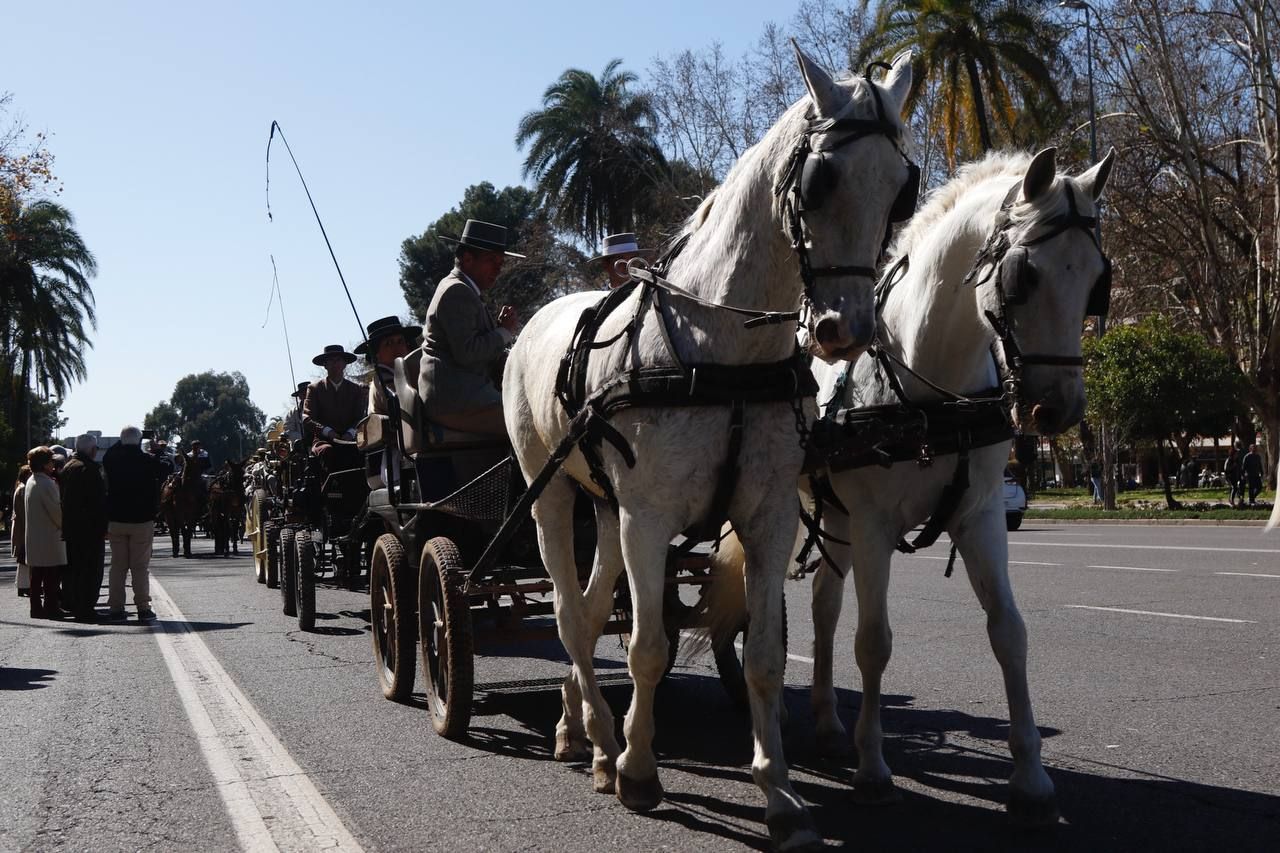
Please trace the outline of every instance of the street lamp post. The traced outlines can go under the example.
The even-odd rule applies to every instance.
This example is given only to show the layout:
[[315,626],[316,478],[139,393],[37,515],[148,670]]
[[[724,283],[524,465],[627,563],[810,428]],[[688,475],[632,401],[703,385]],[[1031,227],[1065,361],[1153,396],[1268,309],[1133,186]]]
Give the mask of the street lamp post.
[[[1089,101],[1090,154],[1091,164],[1096,165],[1098,161],[1096,107],[1093,65],[1092,30],[1091,26],[1092,6],[1085,0],[1060,0],[1059,7],[1085,12],[1086,54]],[[1116,510],[1115,483],[1112,454],[1105,423],[1099,420],[1097,434],[1101,461],[1104,510]],[[1106,316],[1097,316],[1097,335],[1102,338],[1106,330]],[[1102,245],[1101,220],[1099,215],[1095,220],[1095,236],[1100,250]]]

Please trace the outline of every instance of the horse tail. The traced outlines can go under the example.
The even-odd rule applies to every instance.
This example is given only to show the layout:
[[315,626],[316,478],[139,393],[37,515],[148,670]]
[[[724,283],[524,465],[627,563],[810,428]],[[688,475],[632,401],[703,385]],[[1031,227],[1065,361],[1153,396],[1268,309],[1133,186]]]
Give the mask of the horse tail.
[[[1273,508],[1269,519],[1266,525],[1264,532],[1268,532],[1276,527],[1280,524],[1280,489],[1278,489],[1277,495],[1273,500]],[[1280,484],[1280,464],[1277,465],[1277,472],[1278,484]]]
[[691,657],[709,649],[717,649],[732,641],[745,625],[747,620],[745,588],[745,556],[740,540],[731,529],[711,557],[711,581],[703,586],[697,607],[700,625],[692,631],[688,643],[688,653]]

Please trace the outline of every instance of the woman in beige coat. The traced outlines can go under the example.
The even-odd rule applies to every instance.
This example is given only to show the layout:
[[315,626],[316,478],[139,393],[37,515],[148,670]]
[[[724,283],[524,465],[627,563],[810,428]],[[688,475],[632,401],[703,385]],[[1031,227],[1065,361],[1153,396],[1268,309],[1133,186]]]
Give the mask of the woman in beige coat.
[[59,606],[59,585],[61,569],[67,560],[62,534],[62,515],[59,488],[51,476],[54,470],[53,453],[48,447],[40,446],[28,452],[28,462],[33,473],[27,482],[24,491],[25,512],[25,543],[27,562],[30,567],[31,581],[30,597],[32,618],[59,618],[61,614]]
[[29,566],[26,561],[25,548],[25,508],[24,491],[25,485],[31,474],[29,465],[23,465],[20,469],[13,496],[10,529],[12,554],[17,564],[16,588],[19,596],[28,596],[30,583]]

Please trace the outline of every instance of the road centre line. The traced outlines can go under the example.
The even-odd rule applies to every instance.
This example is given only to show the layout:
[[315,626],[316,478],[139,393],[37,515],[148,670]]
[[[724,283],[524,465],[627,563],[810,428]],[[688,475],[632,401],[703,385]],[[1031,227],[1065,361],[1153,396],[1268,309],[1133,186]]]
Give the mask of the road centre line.
[[1009,546],[1042,546],[1111,549],[1188,551],[1201,552],[1236,553],[1280,554],[1280,549],[1227,548],[1223,547],[1154,545],[1086,543],[1048,542],[1010,539]]
[[362,848],[323,797],[221,665],[153,575],[150,586],[160,629],[153,632],[243,851],[279,851],[273,831],[287,849],[296,847],[305,832],[309,848],[362,853]]
[[1255,620],[1246,620],[1229,618],[1204,616],[1159,612],[1111,607],[1080,605],[1070,605],[1062,605],[1067,608],[1141,615],[1159,616],[1164,617],[1203,621],[1208,621],[1241,624],[1256,624]]
[[1101,569],[1107,569],[1131,571],[1144,572],[1169,573],[1177,573],[1181,570],[1174,569],[1124,566],[1104,565],[1090,565],[1086,568]]
[[1280,575],[1273,574],[1238,572],[1214,572],[1215,575],[1230,576],[1250,577],[1265,578],[1280,579]]

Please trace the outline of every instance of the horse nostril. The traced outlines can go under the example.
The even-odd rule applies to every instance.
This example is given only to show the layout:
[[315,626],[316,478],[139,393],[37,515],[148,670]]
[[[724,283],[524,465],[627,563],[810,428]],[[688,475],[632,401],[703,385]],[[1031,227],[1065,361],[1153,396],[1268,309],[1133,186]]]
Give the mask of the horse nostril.
[[821,320],[817,325],[815,332],[819,344],[826,346],[832,345],[839,340],[839,324],[836,319],[828,317]]

